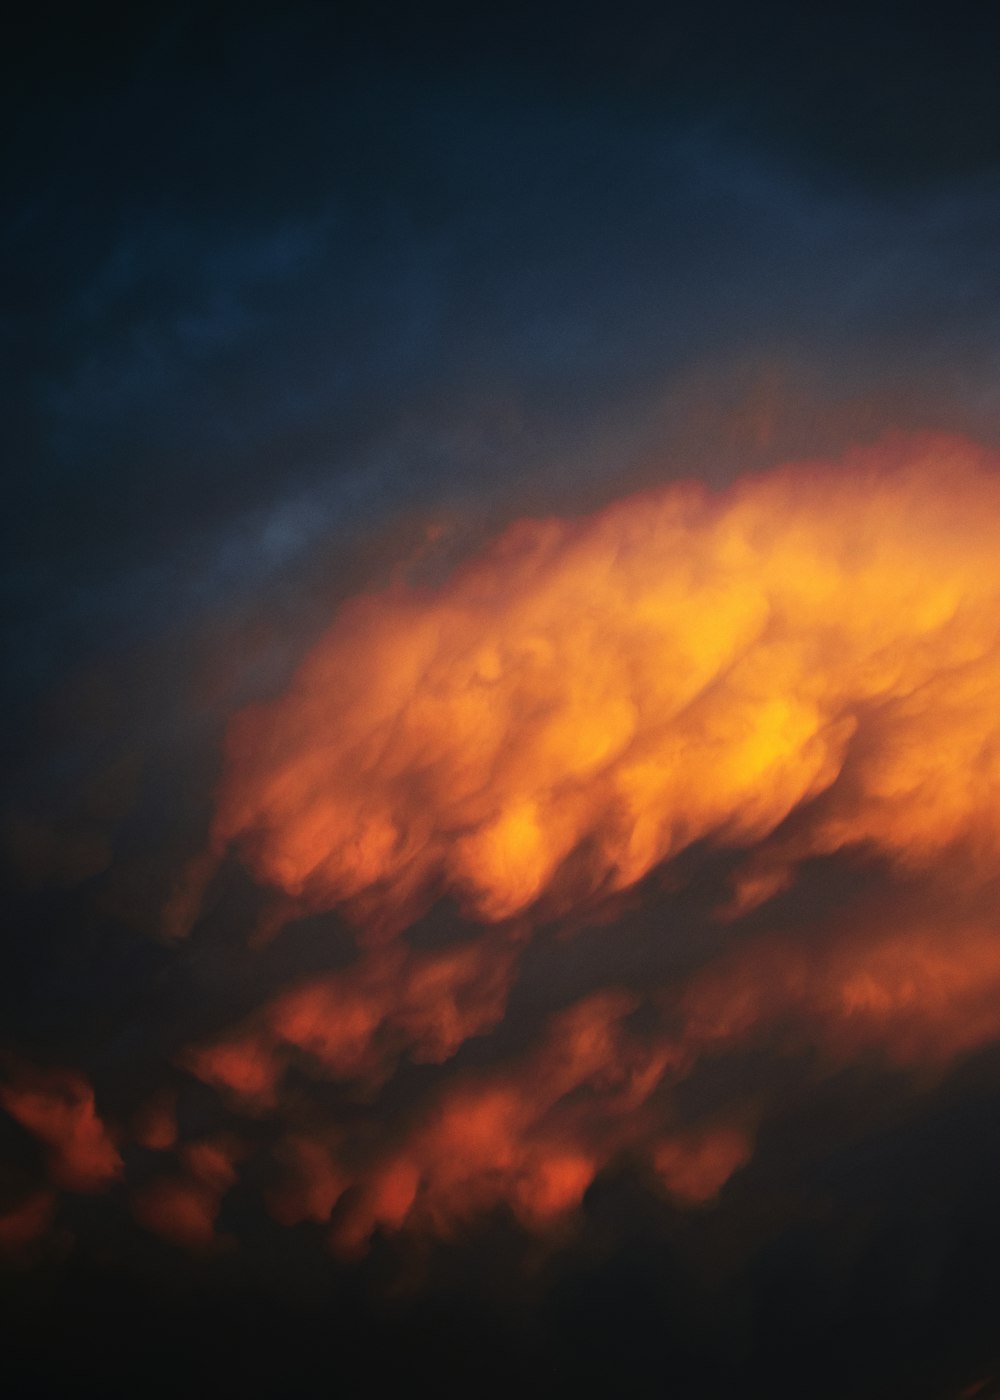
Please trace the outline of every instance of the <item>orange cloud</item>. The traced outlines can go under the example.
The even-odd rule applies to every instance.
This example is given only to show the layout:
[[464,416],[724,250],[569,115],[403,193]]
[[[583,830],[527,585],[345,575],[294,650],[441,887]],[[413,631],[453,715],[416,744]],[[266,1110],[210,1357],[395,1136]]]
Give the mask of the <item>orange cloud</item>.
[[[347,1253],[363,1248],[373,1229],[428,1229],[447,1234],[477,1213],[504,1203],[527,1225],[540,1228],[577,1207],[595,1175],[622,1153],[647,1159],[670,1195],[682,1205],[705,1205],[751,1157],[758,1104],[736,1103],[723,1118],[683,1127],[673,1122],[669,1097],[657,1091],[685,1079],[702,1057],[764,1044],[821,1045],[836,1066],[873,1049],[900,1066],[939,1066],[1000,1037],[1000,939],[989,920],[917,923],[903,917],[897,925],[864,923],[847,936],[840,929],[817,940],[762,938],[743,945],[732,955],[693,977],[681,997],[684,1021],[680,1037],[635,1038],[626,1023],[636,1001],[622,992],[589,997],[554,1019],[541,1046],[504,1070],[459,1081],[444,1090],[405,1140],[371,1162],[353,1183],[356,1194],[336,1221],[334,1243]],[[326,1219],[337,1202],[347,1201],[351,1179],[326,1152],[312,1198],[320,1207],[307,1218]]]
[[215,1223],[219,1202],[216,1193],[199,1182],[183,1177],[167,1177],[157,1179],[134,1192],[132,1198],[132,1215],[141,1226],[172,1244],[195,1251],[207,1250],[215,1241]]
[[700,1205],[712,1199],[735,1172],[749,1160],[752,1152],[752,1143],[747,1133],[733,1124],[682,1133],[655,1145],[652,1154],[654,1166],[670,1194],[686,1204]]
[[[257,876],[301,909],[343,906],[362,930],[363,950],[353,968],[285,990],[231,1035],[187,1052],[184,1064],[245,1111],[278,1111],[290,1066],[375,1094],[401,1058],[440,1064],[500,1021],[532,923],[575,914],[634,887],[652,869],[700,839],[744,852],[725,911],[733,919],[789,884],[802,860],[847,850],[877,854],[905,880],[918,871],[962,900],[994,879],[1000,849],[1000,460],[959,441],[895,438],[829,466],[810,464],[743,479],[719,495],[689,483],[635,497],[582,520],[522,521],[437,589],[396,584],[347,605],[280,700],[247,710],[232,723],[213,832],[216,853],[234,844]],[[593,1177],[621,1151],[643,1156],[677,1201],[708,1202],[751,1154],[754,1121],[748,1110],[700,1125],[674,1124],[660,1087],[685,1076],[702,1057],[787,1033],[841,1061],[876,1047],[895,1064],[942,1064],[1000,1034],[1000,956],[990,919],[927,916],[828,929],[817,938],[757,937],[659,999],[681,1011],[678,1033],[642,1040],[626,1029],[632,1002],[616,993],[587,1000],[556,1017],[541,1043],[511,1066],[447,1079],[411,1123],[362,1148],[333,1132],[290,1132],[277,1152],[284,1174],[271,1205],[282,1220],[332,1220],[338,1248],[361,1249],[375,1227],[443,1230],[502,1201],[528,1224],[558,1218],[578,1203]],[[395,935],[443,894],[488,931],[458,948],[418,953]]]
[[743,890],[766,895],[803,856],[866,843],[905,866],[924,866],[959,846],[974,866],[998,857],[995,812],[1000,786],[1000,483],[995,459],[958,441],[894,439],[831,467],[803,466],[741,480],[721,495],[684,484],[628,499],[586,519],[522,521],[438,590],[395,585],[347,605],[280,700],[244,711],[232,724],[214,830],[218,850],[235,843],[260,879],[316,909],[345,903],[365,925],[401,926],[432,897],[449,890],[478,921],[502,922],[546,897],[569,909],[596,892],[623,889],[700,837],[737,847],[757,846],[796,811],[800,826],[780,861]]
[[946,1066],[957,1057],[1000,1038],[1000,941],[995,920],[958,911],[948,918],[937,914],[880,914],[871,910],[854,915],[858,923],[848,931],[837,926],[810,937],[759,938],[742,945],[729,957],[697,974],[684,992],[685,1044],[693,1056],[783,1031],[794,1039],[823,1046],[836,1061],[848,1061],[873,1048],[899,1066]]
[[104,1189],[122,1175],[122,1160],[108,1130],[96,1112],[93,1090],[81,1075],[67,1071],[42,1071],[21,1066],[0,1089],[0,1105],[16,1120],[46,1146],[50,1178],[57,1185],[73,1192],[88,1193]]
[[232,1101],[264,1110],[274,1105],[280,1079],[294,1059],[320,1078],[357,1082],[371,1090],[385,1080],[404,1049],[414,1061],[437,1064],[451,1057],[465,1040],[493,1028],[502,1017],[514,971],[516,939],[486,936],[480,940],[432,952],[420,952],[397,945],[372,950],[346,971],[315,978],[279,995],[232,1036],[185,1052],[182,1063],[199,1078],[224,1092]]
[[296,1133],[287,1137],[278,1145],[275,1155],[282,1172],[282,1180],[269,1194],[269,1207],[274,1218],[284,1225],[294,1225],[306,1220],[321,1223],[328,1221],[335,1205],[352,1183],[350,1175],[337,1163],[335,1156],[324,1142]]
[[645,1162],[673,1200],[684,1206],[706,1206],[752,1155],[756,1123],[767,1104],[767,1087],[696,1122],[678,1122],[671,1092],[707,1058],[770,1047],[784,1052],[819,1046],[831,1069],[875,1050],[894,1066],[938,1068],[1000,1036],[1000,942],[990,918],[962,912],[949,921],[929,909],[920,917],[872,906],[854,911],[856,923],[847,931],[835,918],[807,935],[757,936],[691,975],[678,988],[651,989],[667,1015],[652,1030],[636,1031],[631,1018],[643,1000],[625,991],[597,992],[552,1017],[536,1043],[494,1069],[454,1074],[404,1115],[403,1123],[354,1131],[342,1125],[287,1133],[274,1152],[280,1180],[268,1197],[273,1216],[284,1224],[332,1221],[332,1244],[342,1254],[362,1253],[375,1230],[428,1232],[449,1236],[478,1215],[503,1206],[529,1228],[544,1231],[573,1213],[597,1174],[622,1157]]
[[[607,992],[585,999],[552,1019],[540,1044],[514,1064],[492,1072],[464,1076],[442,1089],[401,1141],[392,1142],[359,1172],[348,1194],[346,1181],[337,1182],[343,1206],[334,1221],[335,1248],[348,1254],[363,1248],[375,1227],[391,1231],[404,1228],[448,1234],[479,1213],[505,1205],[528,1227],[544,1229],[576,1208],[597,1173],[623,1152],[649,1155],[654,1146],[663,1153],[671,1141],[668,1109],[650,1102],[666,1071],[677,1063],[676,1050],[661,1038],[637,1038],[626,1024],[638,1000],[623,992]],[[687,1171],[675,1194],[686,1199],[708,1200],[748,1154],[731,1151],[723,1164],[723,1151],[705,1144],[698,1159],[682,1142],[677,1153],[687,1153]]]
[[[628,1158],[684,1207],[708,1205],[749,1158],[768,1091],[693,1118],[674,1090],[706,1060],[755,1048],[819,1049],[819,1072],[865,1055],[932,1072],[1000,1036],[1000,941],[990,907],[1000,849],[1000,461],[957,441],[893,439],[831,466],[807,465],[740,480],[724,493],[675,484],[577,520],[523,521],[438,588],[397,584],[348,604],[279,700],[244,711],[231,725],[209,856],[198,863],[174,914],[182,927],[217,856],[231,846],[297,912],[342,906],[360,930],[354,964],[274,991],[243,1023],[180,1053],[176,1063],[221,1094],[226,1113],[272,1118],[264,1133],[274,1145],[265,1201],[278,1222],[327,1225],[336,1250],[357,1254],[378,1230],[451,1234],[477,1215],[501,1208],[543,1232],[572,1217],[597,1174]],[[737,851],[735,885],[717,911],[732,920],[722,955],[642,996],[608,988],[550,1016],[538,1032],[488,1047],[489,1060],[457,1052],[502,1023],[528,939],[548,920],[565,930],[642,893],[643,876],[700,840]],[[243,1149],[228,1137],[178,1145],[173,1099],[152,1097],[132,1124],[138,1142],[175,1156],[172,1169],[131,1193],[136,1220],[165,1239],[199,1252],[218,1246],[217,1219]],[[53,1183],[87,1191],[116,1180],[121,1160],[80,1077],[34,1075],[0,1089],[2,1104],[48,1146]],[[861,898],[807,930],[747,933],[739,918],[791,883],[807,858],[837,855],[879,861],[894,883],[896,905]],[[455,901],[468,923],[465,940],[429,949],[403,931],[441,897]],[[404,1062],[428,1067],[398,1097],[388,1084]],[[314,1086],[336,1083],[342,1115]]]
[[131,1204],[133,1216],[139,1224],[170,1243],[198,1252],[203,1252],[217,1245],[216,1220],[223,1197],[237,1179],[236,1165],[243,1154],[240,1144],[229,1136],[187,1144],[179,1153],[182,1170],[178,1174],[158,1177],[132,1193]]

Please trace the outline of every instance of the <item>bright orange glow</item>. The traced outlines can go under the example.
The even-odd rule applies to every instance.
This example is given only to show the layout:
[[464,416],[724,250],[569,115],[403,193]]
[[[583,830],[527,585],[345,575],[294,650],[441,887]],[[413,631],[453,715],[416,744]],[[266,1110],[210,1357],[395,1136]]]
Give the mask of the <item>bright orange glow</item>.
[[734,846],[758,845],[795,811],[799,822],[763,877],[749,868],[744,903],[776,889],[803,856],[865,843],[906,866],[922,866],[959,846],[971,864],[997,859],[1000,782],[1000,479],[986,455],[960,443],[899,439],[829,468],[793,468],[741,481],[722,495],[683,485],[623,501],[588,519],[522,522],[437,592],[397,586],[346,606],[281,700],[243,712],[233,724],[215,825],[217,847],[236,842],[260,878],[314,908],[346,902],[365,923],[404,924],[431,895],[449,889],[479,921],[504,921],[556,890],[562,907],[632,885],[659,863],[704,836]]
[[[373,1229],[409,1228],[448,1233],[475,1214],[504,1204],[527,1226],[541,1229],[578,1206],[598,1170],[625,1148],[642,1148],[649,1127],[642,1111],[671,1058],[662,1043],[635,1041],[624,1023],[637,1002],[623,993],[604,993],[584,1000],[553,1019],[541,1044],[519,1063],[489,1074],[466,1076],[444,1090],[407,1137],[362,1173],[354,1201],[334,1229],[335,1247],[349,1253],[363,1247]],[[714,1193],[714,1188],[703,1190],[702,1200]]]

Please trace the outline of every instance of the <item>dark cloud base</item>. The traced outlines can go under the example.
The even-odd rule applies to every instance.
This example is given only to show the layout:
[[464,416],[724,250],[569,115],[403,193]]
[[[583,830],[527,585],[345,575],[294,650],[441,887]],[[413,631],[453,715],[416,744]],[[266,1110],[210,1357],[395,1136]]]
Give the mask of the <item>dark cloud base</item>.
[[[577,1237],[553,1258],[533,1258],[536,1247],[501,1217],[475,1231],[459,1246],[437,1247],[418,1259],[379,1239],[365,1265],[348,1272],[332,1264],[316,1238],[262,1229],[251,1252],[199,1267],[168,1251],[109,1233],[51,1276],[5,1285],[6,1374],[19,1393],[158,1394],[241,1390],[254,1395],[342,1393],[361,1396],[426,1379],[442,1394],[526,1392],[617,1387],[636,1396],[779,1396],[952,1397],[995,1374],[1000,1355],[995,1322],[998,1299],[993,1262],[1000,1234],[993,1184],[999,1165],[1000,1064],[991,1050],[950,1078],[919,1114],[892,1130],[856,1133],[858,1083],[838,1083],[790,1111],[764,1135],[756,1161],[709,1219],[658,1206],[634,1174],[620,1172],[590,1189]],[[107,1258],[120,1245],[131,1262]]]

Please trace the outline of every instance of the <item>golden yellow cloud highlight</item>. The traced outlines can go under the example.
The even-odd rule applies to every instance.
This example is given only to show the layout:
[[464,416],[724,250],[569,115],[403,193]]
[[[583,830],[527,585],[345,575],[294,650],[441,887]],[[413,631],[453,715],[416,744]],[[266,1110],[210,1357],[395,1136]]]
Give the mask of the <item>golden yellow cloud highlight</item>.
[[904,865],[926,865],[959,846],[972,866],[997,859],[1000,788],[1000,477],[990,456],[958,441],[894,439],[830,466],[806,465],[741,480],[720,495],[687,483],[630,498],[582,520],[522,521],[437,590],[399,584],[345,606],[280,700],[244,711],[232,724],[214,828],[217,849],[236,843],[258,877],[310,908],[346,905],[364,926],[402,927],[434,896],[450,891],[472,919],[499,923],[545,898],[561,909],[631,884],[700,837],[737,847],[757,846],[794,812],[797,830],[770,862],[750,867],[739,896],[744,905],[773,891],[802,857],[864,842]]

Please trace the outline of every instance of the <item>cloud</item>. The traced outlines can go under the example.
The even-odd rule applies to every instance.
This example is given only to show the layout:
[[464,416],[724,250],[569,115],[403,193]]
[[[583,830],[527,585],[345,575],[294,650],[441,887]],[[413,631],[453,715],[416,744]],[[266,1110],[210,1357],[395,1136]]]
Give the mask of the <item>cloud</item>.
[[[366,928],[381,919],[402,927],[442,891],[453,895],[472,918],[500,923],[545,900],[564,912],[600,893],[625,889],[701,838],[736,847],[759,846],[795,813],[795,834],[773,849],[790,866],[804,857],[864,843],[904,866],[926,865],[959,848],[970,866],[997,858],[990,815],[1000,783],[1000,740],[994,700],[1000,675],[996,520],[1000,489],[989,456],[958,441],[896,439],[830,468],[808,466],[748,479],[717,496],[690,484],[638,496],[585,519],[522,521],[436,592],[398,585],[347,605],[278,701],[246,710],[231,725],[213,836],[219,852],[235,844],[258,878],[314,910],[346,905]],[[759,857],[742,889],[750,898],[764,858]],[[788,875],[778,864],[767,875],[772,888]]]
[[[274,987],[261,982],[246,1012],[180,1044],[171,1057],[183,1083],[212,1091],[192,1120],[173,1080],[147,1084],[126,1131],[99,1118],[90,1084],[76,1072],[13,1070],[1,1094],[6,1111],[44,1144],[53,1187],[95,1193],[122,1179],[124,1142],[158,1155],[151,1177],[128,1175],[132,1216],[144,1229],[199,1253],[217,1248],[217,1217],[247,1155],[264,1154],[257,1195],[278,1222],[322,1224],[342,1256],[362,1254],[376,1232],[451,1237],[497,1209],[544,1236],[567,1225],[598,1177],[629,1160],[680,1207],[710,1205],[748,1162],[773,1102],[768,1086],[697,1105],[688,1092],[712,1066],[775,1050],[813,1056],[813,1076],[874,1055],[889,1069],[933,1074],[1000,1036],[994,994],[1000,971],[990,900],[998,856],[991,818],[1000,785],[1000,571],[996,543],[1000,480],[991,454],[960,439],[895,436],[846,457],[744,476],[722,489],[682,483],[626,498],[588,516],[525,520],[436,582],[399,577],[345,605],[276,701],[243,710],[231,723],[207,857],[200,858],[192,899],[211,896],[213,863],[236,856],[279,907],[263,920],[279,943],[304,915],[346,914],[354,933],[354,959],[338,969],[289,970]],[[726,852],[731,886],[713,890],[715,942],[688,965],[625,988],[610,943],[629,935],[606,915],[625,898],[668,905],[662,871],[686,852]],[[568,951],[588,919],[606,951],[588,990],[524,1000],[535,952],[554,936]],[[881,870],[893,897],[859,889],[807,925],[780,904],[816,860]],[[434,913],[444,899],[457,911],[450,934]]]
[[[178,882],[168,921],[154,964],[163,998],[155,1027],[140,1015],[97,1057],[100,1116],[91,1082],[78,1073],[12,1069],[2,1095],[6,1112],[43,1145],[43,1181],[19,1181],[0,1227],[12,1263],[39,1259],[55,1227],[56,1191],[108,1194],[87,1207],[123,1216],[109,1249],[210,1276],[237,1247],[257,1259],[369,1282],[382,1307],[402,1280],[425,1298],[482,1239],[537,1296],[596,1250],[628,1260],[636,1220],[664,1259],[691,1248],[700,1302],[719,1336],[715,1289],[742,1318],[744,1271],[781,1269],[782,1232],[837,1198],[817,1237],[819,1287],[834,1291],[872,1233],[839,1180],[838,1138],[917,1118],[955,1071],[1000,1041],[996,916],[1000,660],[1000,475],[995,454],[962,438],[906,434],[730,482],[663,485],[575,515],[522,519],[456,564],[427,552],[342,607],[274,699],[236,712],[229,727],[203,848]],[[108,1069],[124,1045],[143,1049],[129,1073]],[[818,1129],[802,1104],[843,1114]],[[217,667],[232,670],[233,650],[219,645]],[[920,1152],[900,1128],[907,1163]],[[916,1289],[901,1263],[899,1290]]]
[[230,1135],[186,1143],[179,1151],[181,1171],[158,1175],[131,1193],[132,1214],[140,1225],[172,1244],[199,1252],[210,1250],[219,1243],[215,1228],[216,1219],[223,1197],[237,1179],[237,1165],[244,1152],[240,1142]]
[[[523,522],[438,585],[396,583],[348,604],[276,702],[244,711],[232,724],[212,835],[217,857],[233,846],[258,880],[275,888],[290,912],[346,910],[361,944],[351,967],[294,981],[226,1033],[183,1049],[177,1063],[221,1094],[230,1111],[282,1124],[272,1208],[282,1221],[332,1220],[335,1245],[350,1254],[378,1230],[444,1231],[501,1204],[534,1229],[572,1213],[597,1175],[625,1156],[644,1162],[678,1203],[709,1202],[749,1158],[768,1094],[685,1118],[671,1096],[706,1063],[762,1046],[819,1047],[831,1069],[877,1051],[888,1066],[939,1068],[996,1038],[994,929],[986,909],[997,856],[989,818],[1000,782],[995,696],[1000,678],[996,526],[1000,478],[990,455],[961,440],[896,436],[837,463],[810,463],[741,479],[721,492],[684,484],[627,499],[589,517]],[[548,1017],[492,1068],[470,1069],[461,1052],[501,1028],[530,944],[548,925],[569,928],[698,843],[735,852],[733,891],[715,910],[732,927],[730,951],[642,996],[608,989]],[[912,887],[905,910],[857,899],[848,923],[838,910],[818,929],[744,933],[749,912],[796,883],[803,863],[820,858],[882,863],[899,889]],[[458,902],[467,932],[457,944],[421,949],[406,932],[443,895]],[[302,1076],[309,1085],[337,1084],[377,1115],[355,1131],[302,1098]],[[416,1101],[380,1120],[379,1098],[404,1066],[440,1067]],[[630,1019],[642,1005],[657,1007],[655,1029],[634,1034]]]
[[701,1055],[739,1046],[776,1034],[823,1048],[832,1064],[848,1063],[874,1051],[896,1066],[947,1067],[958,1056],[990,1044],[1000,1038],[1000,941],[993,913],[945,902],[924,890],[922,900],[897,898],[900,908],[882,902],[852,908],[850,922],[828,916],[826,928],[743,940],[732,954],[713,963],[694,976],[683,992],[686,1044]]
[[53,1227],[57,1204],[56,1193],[45,1189],[32,1192],[16,1205],[0,1214],[0,1261],[7,1263],[31,1263],[34,1247],[49,1236]]
[[283,992],[258,1011],[233,1035],[184,1051],[183,1067],[245,1107],[273,1105],[282,1074],[295,1062],[324,1078],[354,1081],[371,1093],[390,1076],[404,1050],[415,1062],[440,1063],[450,1058],[470,1036],[486,1033],[502,1019],[515,967],[516,940],[500,937],[428,953],[397,946],[374,951],[344,972],[310,979]]
[[7,1080],[0,1085],[0,1106],[43,1144],[47,1152],[49,1171],[53,1183],[68,1191],[86,1193],[104,1190],[122,1175],[123,1163],[110,1132],[96,1111],[93,1089],[83,1076],[74,1071],[41,1070],[25,1065],[8,1066]]
[[[180,1357],[178,1301],[255,1391],[257,1331],[274,1334],[274,1391],[309,1388],[334,1353],[344,1387],[390,1391],[383,1357],[444,1379],[466,1337],[469,1390],[489,1389],[507,1346],[479,1333],[474,1298],[509,1289],[547,1346],[526,1387],[746,1395],[779,1352],[795,1382],[762,1394],[880,1391],[858,1333],[912,1358],[902,1395],[948,1333],[962,1384],[995,1373],[995,1248],[996,868],[995,457],[953,439],[876,441],[884,426],[954,430],[996,447],[996,199],[988,51],[975,25],[919,33],[867,16],[869,44],[839,18],[817,42],[786,15],[662,16],[615,25],[535,8],[523,17],[415,17],[414,26],[307,16],[137,21],[134,73],[99,24],[83,66],[76,35],[47,24],[43,82],[10,50],[31,110],[15,134],[5,248],[19,275],[3,323],[24,351],[11,368],[9,510],[6,746],[16,772],[0,825],[11,882],[0,1021],[26,1060],[11,1064],[0,1126],[0,1254],[45,1272],[71,1246],[72,1268],[50,1272],[24,1345],[31,1388],[57,1334],[74,1381],[110,1366],[176,1393],[203,1360]],[[576,1297],[569,1337],[581,1383],[557,1375],[542,1293]],[[400,1325],[399,1274],[424,1259],[418,1310]],[[252,1276],[296,1301],[246,1313]],[[314,1303],[319,1341],[311,1376],[298,1328]],[[190,865],[219,783],[215,848]],[[221,775],[219,735],[233,710],[274,701],[237,722]],[[107,706],[72,674],[81,661],[108,686]],[[364,1331],[362,1298],[397,1322]],[[146,1268],[174,1302],[142,1293]],[[808,453],[813,465],[755,476]]]
[[[502,1201],[529,1224],[542,1224],[576,1206],[610,1152],[628,1138],[625,1116],[640,1107],[658,1077],[660,1049],[631,1045],[621,1023],[634,1006],[630,998],[615,994],[603,994],[578,1004],[554,1020],[538,1049],[512,1068],[459,1081],[446,1087],[413,1129],[362,1181],[360,1196],[334,1231],[338,1247],[358,1245],[376,1225],[398,1229],[402,1224],[445,1231]],[[585,1096],[577,1106],[568,1101],[575,1093]]]

